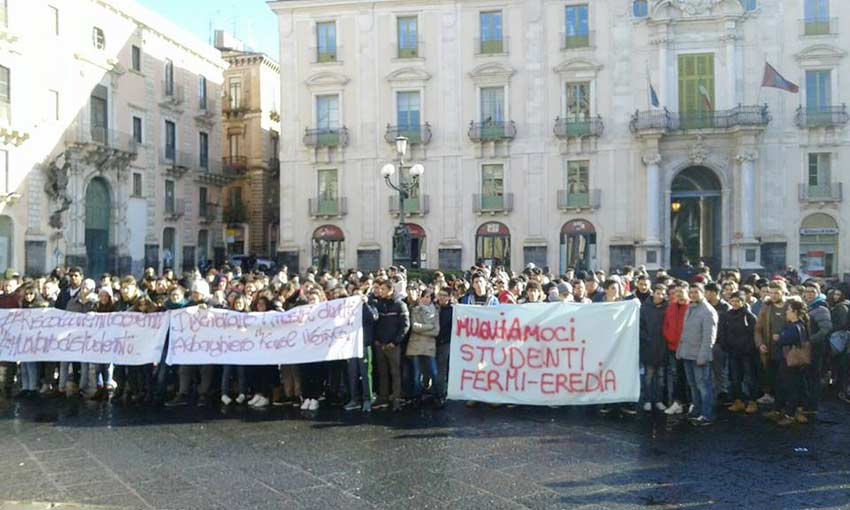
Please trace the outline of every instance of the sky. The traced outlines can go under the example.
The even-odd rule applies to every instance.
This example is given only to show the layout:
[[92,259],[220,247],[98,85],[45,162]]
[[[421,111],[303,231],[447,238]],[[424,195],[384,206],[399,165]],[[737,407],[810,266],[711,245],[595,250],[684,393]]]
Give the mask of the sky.
[[277,24],[275,16],[267,5],[265,0],[135,0],[140,4],[166,18],[194,35],[203,42],[212,43],[211,29],[220,29],[233,33],[251,49],[267,53],[276,61],[279,57]]

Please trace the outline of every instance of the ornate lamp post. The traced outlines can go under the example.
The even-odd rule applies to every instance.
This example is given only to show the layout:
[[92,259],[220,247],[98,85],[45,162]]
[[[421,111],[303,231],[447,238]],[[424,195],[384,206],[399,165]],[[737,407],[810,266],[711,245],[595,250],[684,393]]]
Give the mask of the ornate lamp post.
[[[395,229],[393,238],[394,242],[393,261],[394,265],[403,265],[409,268],[411,259],[410,246],[410,235],[404,220],[405,214],[405,201],[413,190],[418,186],[419,180],[425,170],[422,164],[415,164],[410,169],[411,180],[407,181],[402,179],[401,170],[405,165],[404,160],[407,150],[408,138],[400,136],[395,139],[398,161],[398,168],[390,163],[385,165],[381,170],[381,174],[388,186],[399,193],[399,223]],[[398,172],[399,175],[397,184],[392,182],[392,176]]]

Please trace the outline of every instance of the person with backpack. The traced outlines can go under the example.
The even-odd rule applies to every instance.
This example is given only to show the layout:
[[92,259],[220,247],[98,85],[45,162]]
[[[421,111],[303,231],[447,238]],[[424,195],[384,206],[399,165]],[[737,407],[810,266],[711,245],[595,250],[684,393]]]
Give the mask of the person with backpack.
[[817,282],[810,280],[804,284],[803,298],[808,307],[807,313],[810,319],[809,335],[811,344],[811,362],[804,374],[805,388],[803,411],[806,415],[814,416],[817,412],[822,391],[821,381],[829,336],[833,329],[831,314],[825,299]]
[[794,423],[805,424],[808,420],[801,408],[805,398],[805,376],[808,366],[788,362],[791,349],[804,349],[810,340],[809,329],[810,321],[806,304],[797,300],[789,300],[786,310],[786,324],[779,333],[779,337],[775,343],[773,353],[778,369],[776,404],[776,408],[764,415],[773,420],[780,426],[787,426]]

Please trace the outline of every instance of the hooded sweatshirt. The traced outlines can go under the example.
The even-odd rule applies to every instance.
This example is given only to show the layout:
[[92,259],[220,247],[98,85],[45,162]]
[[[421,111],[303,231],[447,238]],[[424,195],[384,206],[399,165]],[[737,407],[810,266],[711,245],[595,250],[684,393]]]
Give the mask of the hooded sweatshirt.
[[811,302],[808,306],[811,327],[810,340],[814,345],[821,345],[827,340],[832,330],[832,322],[830,310],[827,306],[824,295],[819,295],[816,299]]
[[684,322],[688,309],[688,304],[670,303],[666,310],[662,327],[663,336],[667,344],[667,348],[669,352],[676,352],[681,338],[684,326]]

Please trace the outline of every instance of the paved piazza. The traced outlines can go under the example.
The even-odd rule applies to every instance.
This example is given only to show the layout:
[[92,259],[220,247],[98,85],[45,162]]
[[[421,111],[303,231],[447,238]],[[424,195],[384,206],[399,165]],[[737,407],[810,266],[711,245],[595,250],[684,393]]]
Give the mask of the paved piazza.
[[30,503],[65,503],[56,508],[163,509],[490,509],[774,508],[850,508],[850,408],[841,402],[828,401],[816,425],[782,430],[760,418],[720,415],[715,426],[697,430],[678,420],[662,417],[598,417],[581,408],[467,408],[452,402],[444,411],[406,409],[399,413],[376,412],[369,416],[324,408],[311,417],[286,407],[261,411],[182,408],[165,410],[59,401],[0,403],[0,509],[50,508]]

